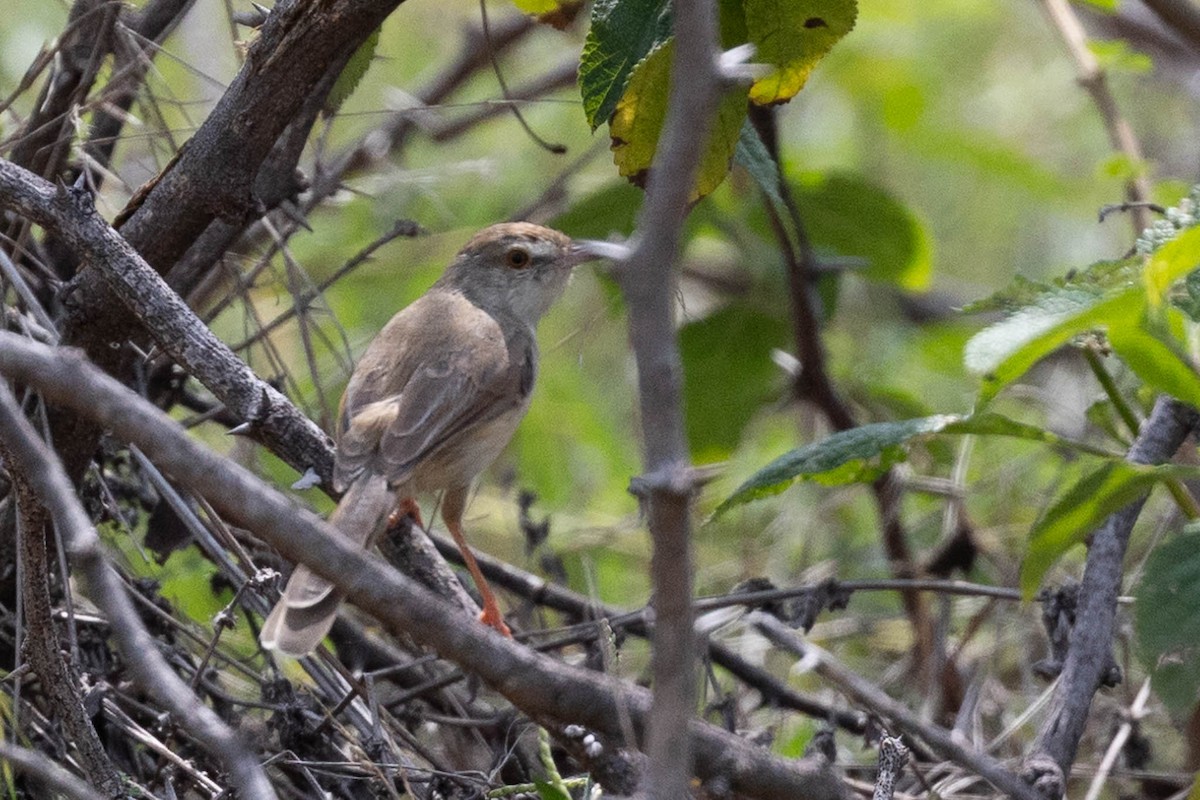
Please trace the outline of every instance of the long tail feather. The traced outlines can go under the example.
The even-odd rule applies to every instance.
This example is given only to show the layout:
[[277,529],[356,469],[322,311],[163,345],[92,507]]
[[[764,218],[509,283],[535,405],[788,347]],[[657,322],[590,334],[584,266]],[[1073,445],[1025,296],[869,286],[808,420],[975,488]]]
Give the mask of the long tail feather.
[[[260,636],[262,647],[298,657],[306,655],[316,648],[329,632],[343,598],[333,585],[302,565],[298,565],[292,574],[280,600],[265,620]],[[341,533],[364,547],[370,547],[382,532],[395,502],[394,493],[383,476],[367,472],[354,481],[329,519],[330,523]]]

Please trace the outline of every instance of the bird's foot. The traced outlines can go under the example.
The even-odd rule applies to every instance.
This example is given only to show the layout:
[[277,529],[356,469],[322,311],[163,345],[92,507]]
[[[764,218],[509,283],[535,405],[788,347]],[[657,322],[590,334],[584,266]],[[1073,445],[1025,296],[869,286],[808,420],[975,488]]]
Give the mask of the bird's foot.
[[504,621],[499,608],[494,605],[489,605],[485,604],[484,610],[480,612],[479,619],[485,625],[492,628],[505,637],[512,639],[512,632]]
[[388,531],[398,527],[405,517],[409,517],[418,528],[426,530],[421,514],[420,508],[414,497],[405,497],[400,500],[396,507],[389,516],[387,523]]

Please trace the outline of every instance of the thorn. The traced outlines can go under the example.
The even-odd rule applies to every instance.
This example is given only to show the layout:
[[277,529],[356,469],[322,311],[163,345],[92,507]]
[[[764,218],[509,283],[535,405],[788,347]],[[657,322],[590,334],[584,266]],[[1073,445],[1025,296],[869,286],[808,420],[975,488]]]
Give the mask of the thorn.
[[[302,476],[291,485],[292,489],[298,491],[305,490],[319,486],[322,482],[320,477],[310,465],[306,470]],[[232,429],[229,433],[233,433]]]
[[244,422],[229,429],[225,434],[232,436],[248,435],[253,427],[253,423],[249,422]]
[[72,187],[75,191],[83,191],[87,189],[86,171],[81,169]]
[[627,242],[592,240],[576,240],[575,245],[579,252],[593,256],[619,262],[627,260],[631,254],[632,248]]
[[773,69],[770,65],[750,62],[756,52],[755,46],[749,42],[732,48],[722,53],[718,58],[717,69],[719,74],[725,81],[738,84],[752,82],[770,73]]
[[279,203],[278,207],[289,219],[309,232],[313,232],[312,228],[298,208],[289,200],[285,200]]

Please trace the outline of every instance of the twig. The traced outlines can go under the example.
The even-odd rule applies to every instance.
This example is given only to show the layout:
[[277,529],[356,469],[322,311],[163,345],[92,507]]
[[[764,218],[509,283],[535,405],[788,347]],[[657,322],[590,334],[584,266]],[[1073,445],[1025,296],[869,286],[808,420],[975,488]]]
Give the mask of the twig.
[[652,639],[654,703],[651,711],[647,753],[650,759],[642,789],[651,800],[675,800],[687,794],[692,755],[688,738],[679,735],[694,715],[696,693],[695,670],[696,649],[691,600],[693,591],[690,500],[694,487],[683,423],[681,359],[674,325],[675,263],[702,150],[714,120],[722,87],[718,67],[716,5],[708,0],[677,0],[673,7],[675,36],[667,112],[629,255],[617,271],[617,279],[627,303],[630,336],[637,368],[645,471],[629,488],[641,501],[653,543],[651,568],[656,624]]
[[901,771],[907,762],[909,751],[900,738],[890,736],[885,732],[880,740],[879,747],[878,770],[873,795],[873,800],[892,800],[895,790],[895,785]]
[[[1110,516],[1092,536],[1079,592],[1075,624],[1071,631],[1067,656],[1047,716],[1025,761],[1023,775],[1047,796],[1060,796],[1065,790],[1065,777],[1074,761],[1093,697],[1112,660],[1112,646],[1117,596],[1123,572],[1123,561],[1131,532],[1145,501],[1144,497]],[[1171,458],[1200,421],[1200,417],[1195,410],[1167,396],[1160,396],[1127,455],[1127,460],[1136,464],[1159,464]]]
[[74,775],[39,752],[18,746],[4,741],[0,741],[0,757],[18,771],[29,774],[49,788],[68,796],[72,800],[101,800],[101,795]]
[[1200,48],[1200,9],[1191,3],[1178,0],[1142,0],[1142,4],[1148,8],[1175,33],[1187,40],[1193,49]]
[[[502,637],[337,534],[328,524],[295,504],[236,463],[216,455],[188,437],[184,429],[158,409],[69,350],[51,349],[0,331],[0,373],[37,388],[50,400],[89,416],[120,439],[133,442],[180,483],[201,494],[232,523],[250,531],[289,558],[305,564],[344,590],[348,599],[378,619],[395,635],[408,635],[475,674],[530,716],[580,724],[619,740],[622,714],[629,713],[635,731],[643,736],[649,717],[649,693],[583,668],[560,663]],[[723,778],[734,792],[765,799],[786,797],[841,798],[841,783],[824,759],[783,760],[707,723],[693,721],[687,738],[697,755],[694,769],[701,778]]]
[[949,731],[920,719],[916,714],[872,684],[840,664],[831,654],[805,641],[791,629],[774,617],[762,612],[754,612],[748,620],[774,643],[801,659],[803,663],[855,701],[866,706],[912,736],[921,739],[942,756],[970,770],[1009,795],[1020,800],[1039,800],[1039,795],[1016,775],[1006,769],[989,755],[970,750],[960,744]]
[[1151,681],[1146,677],[1128,711],[1125,719],[1114,736],[1094,776],[1084,800],[1098,800],[1117,759],[1133,731],[1133,726],[1145,713],[1145,707],[1150,697]]
[[[45,494],[35,473],[36,466],[23,457],[22,444],[9,430],[10,422],[18,419],[24,422],[18,405],[7,386],[0,380],[0,435],[0,454],[10,467],[9,473],[17,502],[19,543],[21,604],[27,634],[21,649],[41,681],[49,706],[61,721],[67,739],[75,745],[84,771],[90,781],[109,797],[118,797],[121,792],[121,782],[115,767],[107,755],[92,723],[84,709],[78,676],[62,656],[52,615],[46,542],[54,532],[48,528],[49,516],[40,496]],[[29,436],[37,437],[26,423],[24,428]]]
[[128,669],[138,684],[174,715],[178,723],[189,730],[223,761],[241,795],[256,800],[276,797],[254,754],[212,710],[199,701],[182,680],[172,671],[157,649],[157,645],[138,616],[116,573],[106,560],[97,535],[75,495],[72,485],[55,457],[24,419],[14,397],[5,385],[0,384],[0,432],[13,457],[50,513],[59,532],[64,538],[73,564],[85,577],[88,596],[104,610]]
[[[770,108],[751,108],[751,117],[773,159],[779,180],[780,191],[795,238],[795,245],[779,209],[767,199],[765,206],[778,245],[786,263],[792,324],[801,370],[792,385],[796,398],[813,404],[836,431],[843,431],[856,427],[857,421],[829,375],[820,324],[816,311],[818,300],[814,287],[817,259],[798,206],[783,171],[778,144],[775,110]],[[894,469],[890,469],[870,484],[881,524],[882,541],[893,575],[898,579],[910,579],[917,573],[900,511],[903,489]],[[933,663],[933,624],[923,599],[916,591],[902,591],[901,600],[914,631],[916,644],[914,655],[917,667],[931,683],[937,676],[930,674]]]
[[1150,184],[1143,171],[1144,159],[1139,143],[1128,120],[1122,116],[1107,82],[1106,74],[1088,46],[1087,35],[1068,0],[1043,0],[1048,16],[1066,45],[1076,65],[1079,82],[1091,96],[1101,116],[1113,148],[1126,157],[1135,173],[1126,184],[1127,199],[1133,203],[1130,216],[1135,238],[1152,223],[1148,210],[1143,204],[1150,200]]
[[55,187],[11,163],[0,160],[0,206],[18,212],[38,224],[53,230],[74,250],[92,264],[92,272],[101,273],[123,303],[143,322],[161,348],[211,390],[230,410],[249,424],[250,431],[301,474],[311,467],[327,482],[333,465],[328,439],[309,419],[300,414],[284,396],[259,378],[209,330],[121,235],[114,231],[96,212],[89,195],[81,188]]

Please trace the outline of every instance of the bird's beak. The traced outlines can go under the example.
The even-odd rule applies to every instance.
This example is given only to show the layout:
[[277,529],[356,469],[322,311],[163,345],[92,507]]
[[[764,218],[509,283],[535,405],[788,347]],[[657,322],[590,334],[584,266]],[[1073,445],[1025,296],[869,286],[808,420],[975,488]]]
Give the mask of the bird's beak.
[[587,262],[603,259],[622,260],[627,252],[627,246],[620,244],[597,240],[577,240],[572,243],[568,257],[572,267]]

